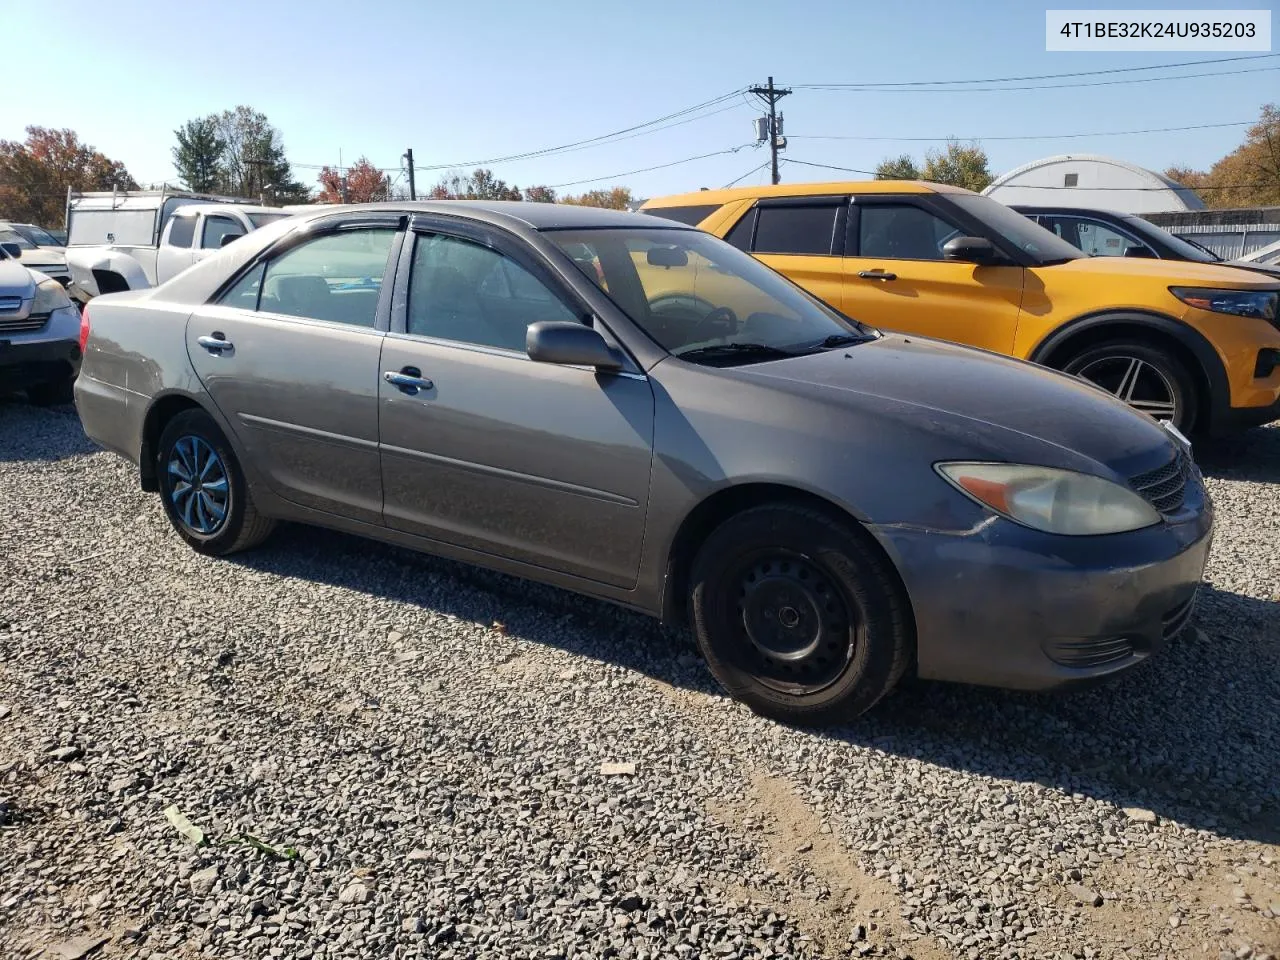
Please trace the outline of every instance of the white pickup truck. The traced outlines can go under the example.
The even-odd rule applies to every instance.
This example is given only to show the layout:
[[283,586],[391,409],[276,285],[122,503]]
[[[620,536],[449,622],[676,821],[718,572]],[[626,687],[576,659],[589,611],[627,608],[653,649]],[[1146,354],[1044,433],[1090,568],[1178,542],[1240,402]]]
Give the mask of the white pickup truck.
[[205,195],[164,191],[134,191],[85,194],[70,199],[68,206],[68,240],[65,257],[71,276],[71,296],[82,303],[100,294],[157,286],[230,242],[274,220],[292,215],[286,210]]

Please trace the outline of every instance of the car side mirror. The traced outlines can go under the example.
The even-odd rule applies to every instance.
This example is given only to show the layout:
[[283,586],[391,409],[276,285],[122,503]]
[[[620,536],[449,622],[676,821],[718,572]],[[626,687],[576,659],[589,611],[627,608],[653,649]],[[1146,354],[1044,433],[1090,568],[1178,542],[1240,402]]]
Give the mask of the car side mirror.
[[605,340],[597,330],[584,324],[570,321],[542,321],[528,325],[526,336],[526,352],[531,359],[541,362],[565,365],[583,365],[608,370],[619,370],[622,366],[622,357]]
[[245,235],[243,234],[236,234],[226,234],[222,236],[219,244],[219,248],[223,247]]
[[16,259],[21,259],[22,248],[17,242],[1,242],[0,247],[9,258]]
[[1007,258],[986,238],[970,236],[957,236],[946,242],[941,250],[945,260],[968,262],[978,265],[994,265],[1008,263]]

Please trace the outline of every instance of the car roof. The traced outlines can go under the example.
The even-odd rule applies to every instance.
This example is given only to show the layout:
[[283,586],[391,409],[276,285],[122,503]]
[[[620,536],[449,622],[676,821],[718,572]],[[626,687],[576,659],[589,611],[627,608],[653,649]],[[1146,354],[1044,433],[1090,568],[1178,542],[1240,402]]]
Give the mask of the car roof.
[[311,213],[294,214],[294,220],[317,220],[365,212],[415,213],[463,216],[503,226],[537,230],[572,229],[632,228],[694,229],[665,219],[631,212],[568,204],[519,201],[451,200],[393,201],[362,204],[331,205]]
[[866,180],[862,181],[841,181],[769,185],[700,191],[654,198],[646,201],[642,209],[687,205],[718,205],[736,200],[775,197],[800,197],[845,194],[863,195],[885,193],[903,194],[950,193],[969,194],[973,192],[951,185],[915,180]]
[[1008,205],[1013,209],[1020,211],[1031,211],[1045,213],[1080,214],[1090,214],[1108,216],[1119,219],[1128,219],[1136,217],[1136,215],[1106,208],[1077,206],[1061,204],[1012,203]]

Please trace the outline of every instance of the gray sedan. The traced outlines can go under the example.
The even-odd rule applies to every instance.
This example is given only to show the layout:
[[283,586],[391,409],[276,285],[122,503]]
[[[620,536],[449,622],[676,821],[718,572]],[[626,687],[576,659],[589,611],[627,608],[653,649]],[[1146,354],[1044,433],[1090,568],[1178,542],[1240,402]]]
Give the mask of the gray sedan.
[[869,709],[910,670],[924,677],[1038,690],[1097,679],[1139,664],[1187,624],[1209,549],[1213,510],[1189,453],[1177,434],[1086,383],[1020,361],[919,337],[884,334],[847,318],[726,242],[660,218],[558,205],[449,201],[328,208],[268,225],[154,289],[99,296],[86,311],[89,339],[74,395],[88,436],[137,464],[142,489],[157,492],[178,535],[199,552],[221,556],[262,542],[278,519],[323,525],[540,580],[691,626],[718,682],[757,711],[795,723],[831,723]]

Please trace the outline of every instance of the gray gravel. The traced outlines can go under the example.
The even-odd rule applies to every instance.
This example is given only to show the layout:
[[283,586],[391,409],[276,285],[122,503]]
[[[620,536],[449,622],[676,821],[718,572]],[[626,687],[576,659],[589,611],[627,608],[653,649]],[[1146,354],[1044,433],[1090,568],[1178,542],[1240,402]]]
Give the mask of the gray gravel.
[[91,447],[70,409],[43,411],[0,399],[0,957],[278,957],[918,957],[1268,957],[1280,944],[1280,429],[1259,430],[1205,454],[1221,519],[1197,630],[1153,662],[1108,687],[1047,698],[924,683],[909,684],[854,727],[821,733],[783,728],[718,695],[684,635],[622,611],[535,585],[327,532],[284,527],[259,551],[223,562],[195,556],[171,533],[157,500],[139,492],[130,466]]

